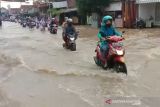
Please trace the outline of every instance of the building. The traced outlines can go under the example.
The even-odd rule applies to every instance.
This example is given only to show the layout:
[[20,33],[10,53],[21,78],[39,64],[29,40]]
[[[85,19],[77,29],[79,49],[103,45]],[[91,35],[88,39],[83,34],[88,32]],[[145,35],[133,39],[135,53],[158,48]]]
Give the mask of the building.
[[34,5],[37,9],[37,10],[39,13],[39,15],[47,15],[47,11],[49,7],[48,8],[48,3],[46,2],[36,1],[35,0]]
[[110,4],[109,6],[105,8],[105,13],[103,14],[107,15],[111,15],[113,17],[115,26],[118,27],[123,27],[123,19],[122,8],[122,4],[124,4],[120,1],[115,1],[111,3]]
[[123,27],[128,28],[133,28],[136,21],[136,17],[137,11],[136,1],[134,0],[122,0],[122,11],[123,23]]
[[24,10],[22,7],[33,7],[33,0],[26,0],[22,2],[11,1],[7,0],[9,1],[5,0],[7,1],[1,1],[1,7],[5,8],[9,10],[9,14],[18,14],[25,11]]
[[137,12],[138,10],[137,18],[140,18],[146,21],[147,27],[150,27],[152,23],[154,26],[160,26],[160,0],[136,0],[136,3],[138,7],[138,8]]
[[1,9],[0,7],[1,13],[5,13],[5,14],[9,13],[7,9],[2,7]]
[[113,18],[115,28],[116,27],[124,27],[129,28],[133,27],[133,23],[135,22],[136,18],[136,7],[135,0],[113,0],[109,5],[108,7],[107,5],[105,9],[104,7],[104,13],[103,11],[101,15],[97,13],[93,13],[89,16],[87,16],[87,24],[89,24],[94,27],[97,27],[101,25],[101,20],[103,16],[108,15],[112,16]]
[[68,17],[73,19],[73,23],[76,24],[80,24],[81,17],[79,16],[76,6],[76,0],[66,0],[67,2],[67,7],[64,11],[63,9],[63,13],[61,15],[64,22],[64,17]]
[[76,5],[76,1],[74,0],[53,0],[52,2],[53,8],[54,8],[58,10],[60,10],[59,20],[60,24],[62,24],[64,20],[65,17],[68,17],[73,19],[73,23],[75,24],[79,24],[80,23],[79,19],[80,21],[80,18],[77,11]]

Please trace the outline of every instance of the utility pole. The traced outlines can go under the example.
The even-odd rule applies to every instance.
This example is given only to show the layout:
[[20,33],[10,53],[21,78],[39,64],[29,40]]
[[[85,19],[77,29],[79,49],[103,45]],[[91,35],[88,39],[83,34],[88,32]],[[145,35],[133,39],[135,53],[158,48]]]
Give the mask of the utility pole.
[[1,15],[1,0],[0,1],[0,26],[2,26],[2,22]]
[[2,8],[1,4],[1,0],[0,1],[0,19],[1,17],[1,6]]
[[0,1],[0,17],[1,15],[1,0]]

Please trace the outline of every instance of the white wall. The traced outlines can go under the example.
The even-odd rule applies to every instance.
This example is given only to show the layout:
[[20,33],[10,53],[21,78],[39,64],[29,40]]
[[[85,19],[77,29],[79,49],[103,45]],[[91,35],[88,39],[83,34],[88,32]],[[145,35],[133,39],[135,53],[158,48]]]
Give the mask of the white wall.
[[56,8],[61,8],[68,7],[67,1],[63,1],[61,2],[53,2],[53,7]]
[[146,4],[139,4],[139,17],[146,20],[147,18],[148,20],[151,15],[154,19],[155,21],[155,8],[156,4],[154,3],[148,3]]
[[13,2],[1,1],[1,7],[8,9],[9,8],[20,8],[21,5],[20,2]]
[[105,11],[116,11],[120,10],[121,12],[122,8],[122,2],[115,2],[111,3],[107,8],[106,6]]

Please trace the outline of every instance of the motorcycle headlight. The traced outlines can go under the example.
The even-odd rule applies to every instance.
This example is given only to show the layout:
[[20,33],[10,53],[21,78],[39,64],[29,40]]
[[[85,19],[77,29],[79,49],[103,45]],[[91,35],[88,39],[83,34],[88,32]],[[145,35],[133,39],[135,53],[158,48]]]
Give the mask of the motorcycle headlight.
[[70,38],[71,41],[75,40],[75,38]]
[[119,55],[123,55],[123,50],[116,50],[118,56]]

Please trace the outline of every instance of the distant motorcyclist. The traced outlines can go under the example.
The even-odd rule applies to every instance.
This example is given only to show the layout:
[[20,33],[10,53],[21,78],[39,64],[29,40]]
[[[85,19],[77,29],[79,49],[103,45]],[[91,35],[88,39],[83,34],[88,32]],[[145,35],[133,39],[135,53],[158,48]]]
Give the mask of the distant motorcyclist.
[[54,18],[52,18],[50,24],[50,26],[53,26],[54,24],[58,25],[58,23],[56,19]]
[[32,21],[31,17],[28,17],[28,24],[29,28],[32,28]]
[[63,33],[64,31],[64,33],[63,39],[66,45],[67,42],[67,36],[70,34],[75,34],[76,37],[74,38],[77,38],[76,30],[73,24],[73,21],[70,17],[67,21],[67,23],[66,28],[65,26]]
[[67,27],[67,23],[68,17],[65,17],[65,20],[62,24],[62,31],[63,29],[62,33],[63,39],[65,35],[64,31],[65,33],[65,28]]
[[46,23],[43,17],[40,22],[41,27],[41,31],[44,31],[46,26]]
[[49,29],[51,34],[57,34],[58,27],[58,23],[56,19],[54,18],[53,17],[49,25]]
[[37,16],[35,20],[36,26],[37,30],[38,29],[40,25],[40,22]]
[[63,32],[67,26],[68,17],[65,17],[65,21],[63,22],[62,26]]
[[112,36],[116,36],[114,35],[119,36],[123,35],[117,31],[116,30],[113,26],[112,23],[113,18],[110,16],[108,15],[103,17],[101,26],[100,30],[98,34],[98,37],[100,41],[100,45],[101,51],[103,55],[104,58],[106,54],[108,54],[109,49],[108,42],[106,40],[107,37]]
[[54,18],[52,18],[50,24],[49,23],[50,26],[50,30],[54,25],[54,24],[58,26],[58,23],[56,19]]

